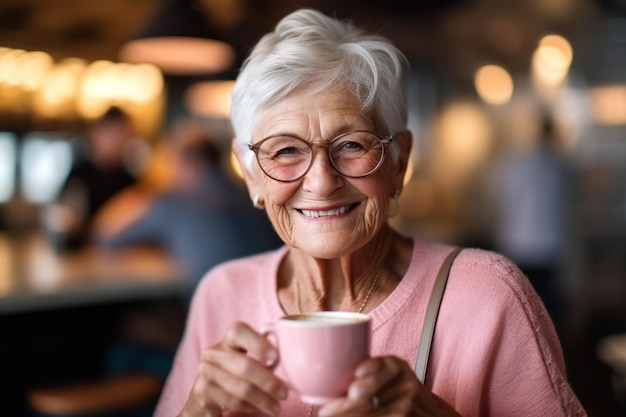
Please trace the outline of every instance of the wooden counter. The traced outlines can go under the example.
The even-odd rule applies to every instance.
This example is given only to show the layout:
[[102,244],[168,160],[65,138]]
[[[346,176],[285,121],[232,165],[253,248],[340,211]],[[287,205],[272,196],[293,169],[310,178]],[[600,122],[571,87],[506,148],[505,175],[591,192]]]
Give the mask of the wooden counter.
[[47,309],[69,307],[134,300],[146,300],[172,296],[182,295],[184,290],[184,279],[182,271],[175,262],[162,251],[146,247],[109,251],[93,248],[81,249],[58,254],[42,234],[18,238],[0,234],[0,314],[6,314],[39,311]]

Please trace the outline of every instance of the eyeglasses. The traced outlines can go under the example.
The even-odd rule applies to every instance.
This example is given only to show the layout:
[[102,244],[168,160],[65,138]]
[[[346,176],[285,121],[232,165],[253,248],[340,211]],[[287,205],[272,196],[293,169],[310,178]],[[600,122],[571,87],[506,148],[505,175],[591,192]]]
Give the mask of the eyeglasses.
[[397,135],[381,136],[375,133],[363,130],[357,130],[344,133],[333,139],[327,145],[315,144],[296,137],[285,135],[271,136],[247,147],[255,153],[260,167],[265,174],[276,181],[289,182],[297,180],[306,174],[312,165],[314,152],[314,148],[319,147],[326,148],[330,162],[338,173],[347,177],[358,178],[367,176],[375,172],[381,165],[384,159],[386,145],[391,144]]

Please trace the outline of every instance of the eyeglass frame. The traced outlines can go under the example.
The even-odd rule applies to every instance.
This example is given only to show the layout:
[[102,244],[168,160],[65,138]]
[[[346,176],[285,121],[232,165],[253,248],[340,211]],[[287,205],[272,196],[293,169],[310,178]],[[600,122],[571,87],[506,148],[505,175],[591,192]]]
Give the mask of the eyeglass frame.
[[[288,183],[296,181],[305,176],[313,165],[315,148],[325,148],[327,152],[327,156],[335,172],[343,176],[350,178],[363,178],[372,174],[378,170],[383,163],[385,156],[385,150],[386,146],[392,144],[393,142],[401,132],[397,132],[393,134],[386,136],[367,130],[362,129],[358,129],[342,133],[331,140],[325,145],[319,143],[311,142],[296,136],[280,134],[276,135],[272,135],[262,139],[256,143],[248,143],[248,149],[254,152],[258,164],[263,173],[275,181]],[[259,160],[258,152],[262,144],[266,141],[281,136],[285,136],[302,141],[311,149],[311,156],[308,167],[304,170],[302,174],[293,179],[287,180],[283,180],[275,178],[267,173]],[[330,154],[331,144],[344,137],[354,133],[367,133],[376,137],[382,146],[381,157],[378,163],[373,169],[366,173],[361,175],[350,175],[342,173],[336,166],[334,161]]]

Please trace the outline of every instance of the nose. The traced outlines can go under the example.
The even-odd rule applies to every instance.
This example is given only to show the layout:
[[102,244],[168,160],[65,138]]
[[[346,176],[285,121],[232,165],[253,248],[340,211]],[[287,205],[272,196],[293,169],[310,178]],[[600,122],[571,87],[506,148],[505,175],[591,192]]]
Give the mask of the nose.
[[344,184],[344,177],[335,170],[330,160],[326,149],[322,148],[318,148],[314,153],[311,165],[304,177],[303,186],[303,190],[313,193],[318,196],[324,197],[329,195]]

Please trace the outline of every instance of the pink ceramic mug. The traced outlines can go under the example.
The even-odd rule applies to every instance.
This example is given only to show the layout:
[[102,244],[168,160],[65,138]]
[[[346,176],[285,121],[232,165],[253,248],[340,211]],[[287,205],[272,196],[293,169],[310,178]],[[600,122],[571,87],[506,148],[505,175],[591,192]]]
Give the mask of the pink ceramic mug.
[[360,313],[326,311],[300,314],[282,317],[274,323],[264,327],[261,332],[275,342],[279,352],[279,356],[277,373],[284,378],[291,388],[299,393],[303,401],[312,404],[323,404],[346,394],[348,388],[354,377],[354,372],[358,365],[369,357],[370,327],[370,317]]

